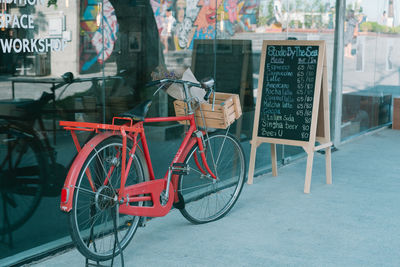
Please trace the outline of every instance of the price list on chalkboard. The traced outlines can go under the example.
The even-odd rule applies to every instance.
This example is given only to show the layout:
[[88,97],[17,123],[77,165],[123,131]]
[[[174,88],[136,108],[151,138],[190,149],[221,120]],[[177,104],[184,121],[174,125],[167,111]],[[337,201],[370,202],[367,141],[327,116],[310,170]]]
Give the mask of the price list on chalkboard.
[[260,107],[260,115],[258,125],[258,136],[263,137],[304,141],[309,141],[312,116],[315,84],[317,70],[319,46],[305,45],[267,45],[266,50],[265,64]]

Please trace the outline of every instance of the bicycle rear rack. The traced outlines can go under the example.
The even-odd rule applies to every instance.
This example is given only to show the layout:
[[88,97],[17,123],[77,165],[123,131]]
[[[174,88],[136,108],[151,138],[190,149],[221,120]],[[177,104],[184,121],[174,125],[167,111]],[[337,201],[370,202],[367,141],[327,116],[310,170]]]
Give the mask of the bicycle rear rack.
[[[60,125],[66,130],[75,131],[95,131],[97,134],[100,130],[121,131],[123,130],[127,132],[143,132],[142,122],[134,123],[131,118],[119,117],[114,117],[112,123],[112,124],[89,123],[89,122],[66,121],[60,121]],[[118,121],[128,121],[127,123],[120,125],[114,124]]]
[[[85,131],[98,133],[101,131],[113,131],[113,133],[118,132],[123,136],[126,136],[126,132],[143,133],[144,129],[143,128],[143,122],[134,123],[133,120],[134,119],[122,117],[114,117],[112,123],[113,124],[105,124],[84,122],[70,121],[60,121],[59,123],[65,130],[69,130],[71,134],[74,143],[78,152],[81,150],[81,146],[76,135],[75,131]],[[119,125],[114,124],[118,121],[128,121],[126,124]]]

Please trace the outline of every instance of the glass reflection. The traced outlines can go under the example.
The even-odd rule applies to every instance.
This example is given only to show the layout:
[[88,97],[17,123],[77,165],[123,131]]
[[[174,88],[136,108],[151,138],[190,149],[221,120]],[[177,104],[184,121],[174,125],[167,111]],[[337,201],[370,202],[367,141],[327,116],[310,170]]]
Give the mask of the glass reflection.
[[393,46],[399,42],[399,32],[400,28],[396,6],[400,5],[398,1],[380,1],[364,0],[362,1],[347,1],[347,17],[345,25],[345,39],[343,89],[342,130],[342,139],[348,138],[365,131],[390,123],[391,103],[391,96],[399,93],[397,87],[398,81],[399,61]]
[[[0,201],[0,235],[6,246],[2,251],[7,255],[13,252],[13,249],[20,250],[20,240],[23,227],[29,227],[34,230],[41,225],[40,220],[31,221],[31,217],[35,214],[43,197],[53,198],[59,195],[67,171],[65,164],[61,164],[57,155],[56,143],[55,120],[51,120],[45,113],[49,108],[53,107],[57,85],[61,80],[51,79],[43,80],[39,83],[52,84],[50,93],[44,91],[39,99],[29,99],[25,98],[5,99],[0,100],[0,134],[1,138],[0,149],[0,190],[1,194]],[[37,83],[39,80],[10,78],[14,90],[15,83]],[[28,240],[27,244],[31,244],[42,240]]]
[[[230,128],[242,141],[242,145],[249,154],[260,61],[262,40],[295,38],[299,40],[325,40],[327,45],[329,84],[331,80],[335,23],[335,0],[135,0],[89,0],[75,1],[39,0],[32,4],[0,3],[0,134],[1,138],[0,149],[0,258],[67,236],[65,220],[58,212],[59,190],[69,165],[75,154],[71,140],[57,126],[58,120],[77,120],[109,122],[113,116],[125,111],[145,100],[153,98],[154,91],[144,89],[144,84],[153,79],[165,77],[180,77],[190,67],[198,80],[208,76],[216,78],[218,91],[239,93],[242,102],[243,118]],[[343,98],[342,137],[346,138],[389,122],[391,110],[391,94],[398,94],[399,56],[396,48],[399,44],[399,1],[348,0],[346,27],[346,54],[343,67]],[[153,151],[175,145],[174,140],[183,132],[183,126],[173,125],[150,125],[149,135],[154,144]],[[170,116],[175,114],[171,97],[160,93],[153,101],[149,116]],[[287,163],[287,158],[298,154],[302,151],[296,147],[278,146],[278,157]],[[77,80],[67,87],[52,89],[53,83],[57,84],[65,72],[72,72]],[[260,149],[256,169],[264,171],[268,166],[264,155],[269,155],[269,146]],[[154,153],[156,162],[169,162],[159,153]],[[81,141],[86,140],[87,136],[80,136]]]

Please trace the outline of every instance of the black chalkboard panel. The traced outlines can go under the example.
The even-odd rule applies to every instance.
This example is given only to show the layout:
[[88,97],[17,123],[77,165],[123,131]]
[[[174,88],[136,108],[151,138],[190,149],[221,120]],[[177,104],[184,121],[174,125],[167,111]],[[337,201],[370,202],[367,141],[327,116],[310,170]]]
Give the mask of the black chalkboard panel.
[[315,45],[273,45],[267,44],[266,49],[260,109],[258,125],[258,136],[262,137],[303,141],[309,141],[313,109],[314,93],[318,62],[319,50],[319,46]]

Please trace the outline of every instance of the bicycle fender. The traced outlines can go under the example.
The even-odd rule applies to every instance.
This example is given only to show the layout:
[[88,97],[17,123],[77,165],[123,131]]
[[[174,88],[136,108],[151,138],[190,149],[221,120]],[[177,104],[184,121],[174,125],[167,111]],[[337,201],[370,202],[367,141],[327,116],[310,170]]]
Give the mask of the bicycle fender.
[[72,164],[70,168],[63,186],[61,193],[60,209],[65,212],[69,212],[72,208],[73,197],[76,181],[85,161],[89,155],[97,145],[107,138],[118,134],[110,132],[105,132],[100,134],[99,134],[94,137],[88,141],[78,154]]

